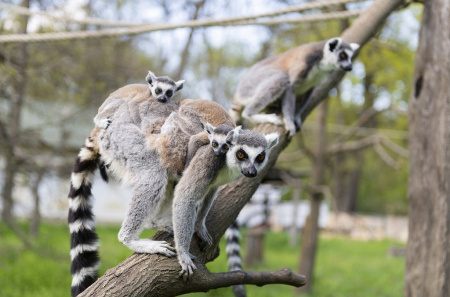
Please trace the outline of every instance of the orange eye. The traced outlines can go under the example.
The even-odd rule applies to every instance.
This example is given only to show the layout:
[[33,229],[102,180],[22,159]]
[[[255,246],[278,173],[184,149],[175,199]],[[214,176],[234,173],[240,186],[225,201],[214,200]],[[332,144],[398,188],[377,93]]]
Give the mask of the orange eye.
[[237,156],[239,159],[243,159],[244,158],[244,154],[242,153],[238,153]]

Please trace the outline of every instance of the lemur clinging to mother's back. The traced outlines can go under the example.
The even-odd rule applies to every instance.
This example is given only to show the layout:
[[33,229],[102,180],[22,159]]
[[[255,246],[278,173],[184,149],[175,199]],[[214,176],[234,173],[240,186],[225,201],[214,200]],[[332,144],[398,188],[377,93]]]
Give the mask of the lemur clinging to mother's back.
[[[112,116],[119,108],[123,104],[128,104],[129,112],[131,117],[135,123],[140,122],[140,112],[137,108],[138,105],[132,103],[136,97],[145,98],[154,98],[156,102],[165,103],[172,103],[176,93],[183,88],[184,80],[180,80],[176,82],[169,77],[165,76],[157,77],[153,72],[148,71],[146,78],[151,97],[148,97],[143,87],[146,85],[137,84],[133,84],[122,87],[111,94],[99,108],[98,113],[94,118],[94,122],[98,128],[106,129],[110,125]],[[153,127],[147,123],[142,124],[148,126],[145,128],[151,131]],[[148,120],[150,117],[144,117]]]
[[345,71],[349,71],[353,68],[351,59],[359,45],[355,43],[348,43],[337,37],[326,41],[305,44],[278,55],[263,60],[253,65],[238,85],[232,104],[231,114],[236,123],[240,123],[242,118],[257,123],[268,122],[279,125],[283,124],[275,114],[258,114],[280,98],[284,125],[289,132],[289,136],[293,136],[296,131],[296,126],[301,129],[301,121],[300,114],[309,102],[308,97],[296,113],[296,97],[306,93],[316,86],[324,82],[332,70],[340,68]]

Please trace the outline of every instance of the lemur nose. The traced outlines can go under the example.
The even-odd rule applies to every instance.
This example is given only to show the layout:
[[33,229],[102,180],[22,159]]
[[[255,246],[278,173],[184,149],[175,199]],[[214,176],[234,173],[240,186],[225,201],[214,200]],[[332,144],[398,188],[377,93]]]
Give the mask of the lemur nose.
[[249,168],[245,169],[242,171],[243,175],[245,175],[247,177],[255,177],[257,176],[257,172],[256,168],[252,167],[254,168]]

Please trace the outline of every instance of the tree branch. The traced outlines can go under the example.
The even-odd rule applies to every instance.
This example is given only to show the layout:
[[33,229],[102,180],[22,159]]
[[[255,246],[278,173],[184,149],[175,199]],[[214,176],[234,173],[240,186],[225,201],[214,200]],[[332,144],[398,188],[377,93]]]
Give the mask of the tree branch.
[[[109,270],[80,296],[174,296],[191,292],[196,292],[229,285],[238,284],[230,279],[228,284],[224,279],[224,274],[211,274],[204,265],[218,256],[218,243],[227,228],[236,218],[243,206],[248,202],[263,178],[274,164],[281,151],[288,145],[289,141],[286,136],[286,131],[281,127],[268,124],[261,124],[254,129],[265,134],[277,131],[281,134],[279,143],[272,151],[269,157],[267,166],[253,179],[242,177],[237,181],[221,188],[211,209],[206,222],[207,227],[213,239],[213,246],[206,249],[195,235],[192,241],[189,251],[198,258],[193,262],[197,265],[197,270],[188,282],[184,283],[178,276],[180,267],[176,258],[169,258],[157,255],[139,254],[134,254],[115,267]],[[401,4],[404,0],[376,0],[341,36],[346,40],[364,45],[373,36],[389,14]],[[250,272],[227,274],[229,278],[242,276],[242,284],[255,284],[260,286],[276,282],[292,285],[298,285],[305,284],[301,276],[282,270],[283,272],[268,272],[264,273]],[[302,115],[302,119],[306,118],[319,102],[324,100],[329,90],[335,86],[343,76],[343,72],[336,72],[328,82],[314,92],[312,102]],[[173,244],[173,238],[168,234],[158,232],[153,238],[157,240],[165,240]],[[223,283],[219,283],[216,279],[220,279]],[[274,277],[266,278],[269,274]]]

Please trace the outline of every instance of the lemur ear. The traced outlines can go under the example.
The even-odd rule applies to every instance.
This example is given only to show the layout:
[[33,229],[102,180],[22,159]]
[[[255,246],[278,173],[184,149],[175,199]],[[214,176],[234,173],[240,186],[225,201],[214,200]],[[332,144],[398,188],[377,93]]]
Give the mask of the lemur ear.
[[183,87],[183,83],[184,85],[185,80],[180,80],[175,83],[176,87],[176,91],[178,91],[182,89]]
[[229,131],[226,137],[226,142],[233,145],[237,143],[239,136],[240,131],[242,130],[241,127],[243,126],[239,126],[233,129],[234,130]]
[[208,134],[212,134],[214,131],[215,127],[208,122],[207,122],[205,126],[205,130],[206,130]]
[[332,38],[327,41],[326,46],[331,51],[329,52],[333,52],[336,48],[339,48],[342,42],[342,39],[338,37],[334,37],[336,38]]
[[156,78],[156,77],[154,73],[150,71],[148,71],[148,73],[146,77],[146,81],[151,85],[152,85],[152,82],[157,79]]
[[278,144],[279,139],[279,135],[278,132],[273,132],[275,133],[270,133],[265,135],[265,136],[267,143],[267,149],[269,150],[271,149]]
[[355,51],[359,49],[360,47],[360,45],[356,43],[350,43],[350,46],[353,51]]

